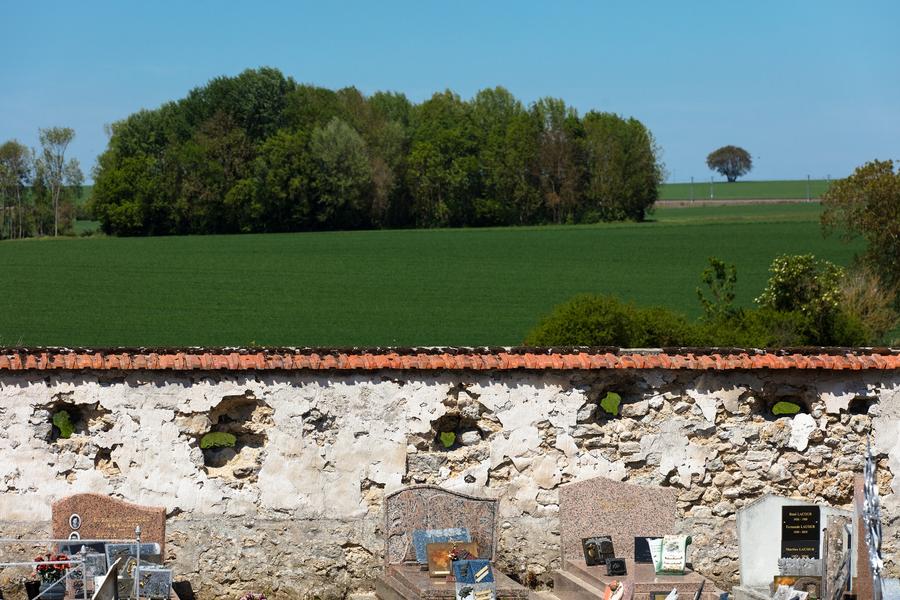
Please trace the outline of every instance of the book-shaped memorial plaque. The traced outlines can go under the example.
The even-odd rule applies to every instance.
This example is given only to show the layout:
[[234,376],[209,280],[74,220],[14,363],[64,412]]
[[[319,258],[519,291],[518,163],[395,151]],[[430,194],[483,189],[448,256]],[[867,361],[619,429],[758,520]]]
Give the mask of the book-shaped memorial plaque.
[[460,542],[447,542],[445,543],[429,543],[426,547],[429,575],[433,577],[447,576],[451,574],[451,552],[466,553],[470,556],[474,557],[478,557],[478,551],[477,544],[473,542],[462,543]]
[[490,563],[487,559],[471,559],[467,560],[452,561],[452,568],[455,580],[456,594],[456,600],[496,600],[496,586]]
[[590,566],[605,565],[607,560],[615,557],[611,536],[600,536],[596,537],[585,538],[581,541],[586,564]]

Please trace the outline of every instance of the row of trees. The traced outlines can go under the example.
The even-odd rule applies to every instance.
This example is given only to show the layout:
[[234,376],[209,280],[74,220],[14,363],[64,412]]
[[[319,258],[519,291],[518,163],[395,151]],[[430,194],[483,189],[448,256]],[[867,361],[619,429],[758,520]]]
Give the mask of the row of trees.
[[9,140],[0,146],[0,239],[18,238],[69,233],[74,223],[75,213],[75,202],[81,192],[83,174],[76,158],[66,160],[65,153],[75,134],[71,128],[54,127],[39,130],[40,150],[31,149],[15,140]]
[[592,111],[582,117],[562,100],[546,98],[526,107],[503,87],[482,90],[467,102],[448,90],[416,105],[398,93],[379,92],[367,97],[353,87],[335,91],[294,82],[275,69],[263,68],[212,80],[180,100],[137,113],[112,126],[108,149],[99,157],[95,174],[94,211],[106,232],[124,235],[291,231],[348,228],[467,226],[577,222],[643,218],[657,197],[662,168],[652,134],[638,120]]

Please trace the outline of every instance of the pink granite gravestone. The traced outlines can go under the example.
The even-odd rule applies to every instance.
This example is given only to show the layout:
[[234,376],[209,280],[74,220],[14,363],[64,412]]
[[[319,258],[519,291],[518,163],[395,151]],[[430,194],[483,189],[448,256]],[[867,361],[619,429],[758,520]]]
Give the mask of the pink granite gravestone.
[[[384,498],[385,571],[376,579],[375,590],[379,600],[456,600],[456,587],[444,578],[433,578],[417,563],[412,539],[413,531],[425,529],[467,528],[477,547],[479,557],[491,560],[495,558],[497,539],[498,500],[472,496],[430,485],[416,485],[389,494]],[[497,600],[527,600],[530,591],[493,567]]]
[[[713,583],[689,569],[682,575],[656,574],[653,564],[634,563],[634,537],[660,537],[677,532],[677,511],[676,492],[670,488],[630,484],[598,477],[561,486],[559,492],[562,569],[554,572],[554,592],[558,597],[570,600],[597,600],[614,579],[625,586],[625,596],[634,600],[649,600],[657,595],[666,596],[673,588],[677,588],[682,597],[716,600],[720,592]],[[623,576],[608,576],[605,565],[588,566],[585,561],[582,544],[582,538],[608,536],[612,538],[615,556],[625,560],[627,573]]]
[[135,535],[135,526],[141,526],[141,538],[143,542],[158,543],[163,557],[165,553],[165,526],[166,512],[164,507],[151,507],[134,504],[100,494],[90,493],[82,493],[65,497],[52,503],[52,536],[58,539],[134,540]]
[[634,558],[634,538],[642,536],[657,537],[675,533],[676,517],[676,492],[670,488],[643,486],[621,482],[601,477],[597,477],[560,486],[559,493],[562,559],[583,558],[582,539],[595,536],[611,536],[616,557]]

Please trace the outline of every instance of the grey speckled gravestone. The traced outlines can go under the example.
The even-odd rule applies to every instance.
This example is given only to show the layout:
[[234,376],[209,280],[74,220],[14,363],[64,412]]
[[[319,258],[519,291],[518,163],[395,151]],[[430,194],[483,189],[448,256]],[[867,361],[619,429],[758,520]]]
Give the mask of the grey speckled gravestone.
[[634,537],[661,537],[675,532],[677,506],[675,489],[625,483],[601,477],[596,477],[560,486],[559,492],[562,560],[583,558],[582,538],[611,535],[616,557],[634,558]]

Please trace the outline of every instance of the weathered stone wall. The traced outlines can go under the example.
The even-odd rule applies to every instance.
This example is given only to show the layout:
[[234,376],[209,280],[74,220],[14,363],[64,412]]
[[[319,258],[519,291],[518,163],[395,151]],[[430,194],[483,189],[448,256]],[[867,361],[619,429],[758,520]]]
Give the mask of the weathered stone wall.
[[[558,487],[568,481],[597,475],[677,488],[684,531],[693,533],[692,558],[696,568],[727,588],[738,580],[735,510],[768,491],[849,508],[853,474],[861,470],[867,434],[872,432],[879,465],[885,513],[885,553],[890,573],[900,575],[900,374],[892,371],[745,371],[610,370],[604,371],[499,372],[234,373],[102,372],[2,375],[0,388],[0,518],[4,536],[49,531],[50,501],[81,490],[105,493],[143,504],[165,505],[169,512],[167,553],[179,575],[191,581],[200,598],[228,598],[250,589],[269,591],[276,597],[334,597],[371,589],[382,558],[381,504],[384,493],[409,483],[432,483],[502,499],[498,557],[503,570],[525,584],[545,585],[559,558]],[[200,438],[209,431],[231,431],[239,440],[235,449],[200,449]],[[50,416],[61,409],[71,412],[77,429],[70,439],[54,439]],[[597,403],[610,390],[624,399],[620,417],[607,416]],[[770,407],[782,399],[803,404],[809,412],[777,418]],[[444,430],[457,433],[457,445],[446,451],[435,437]]]

